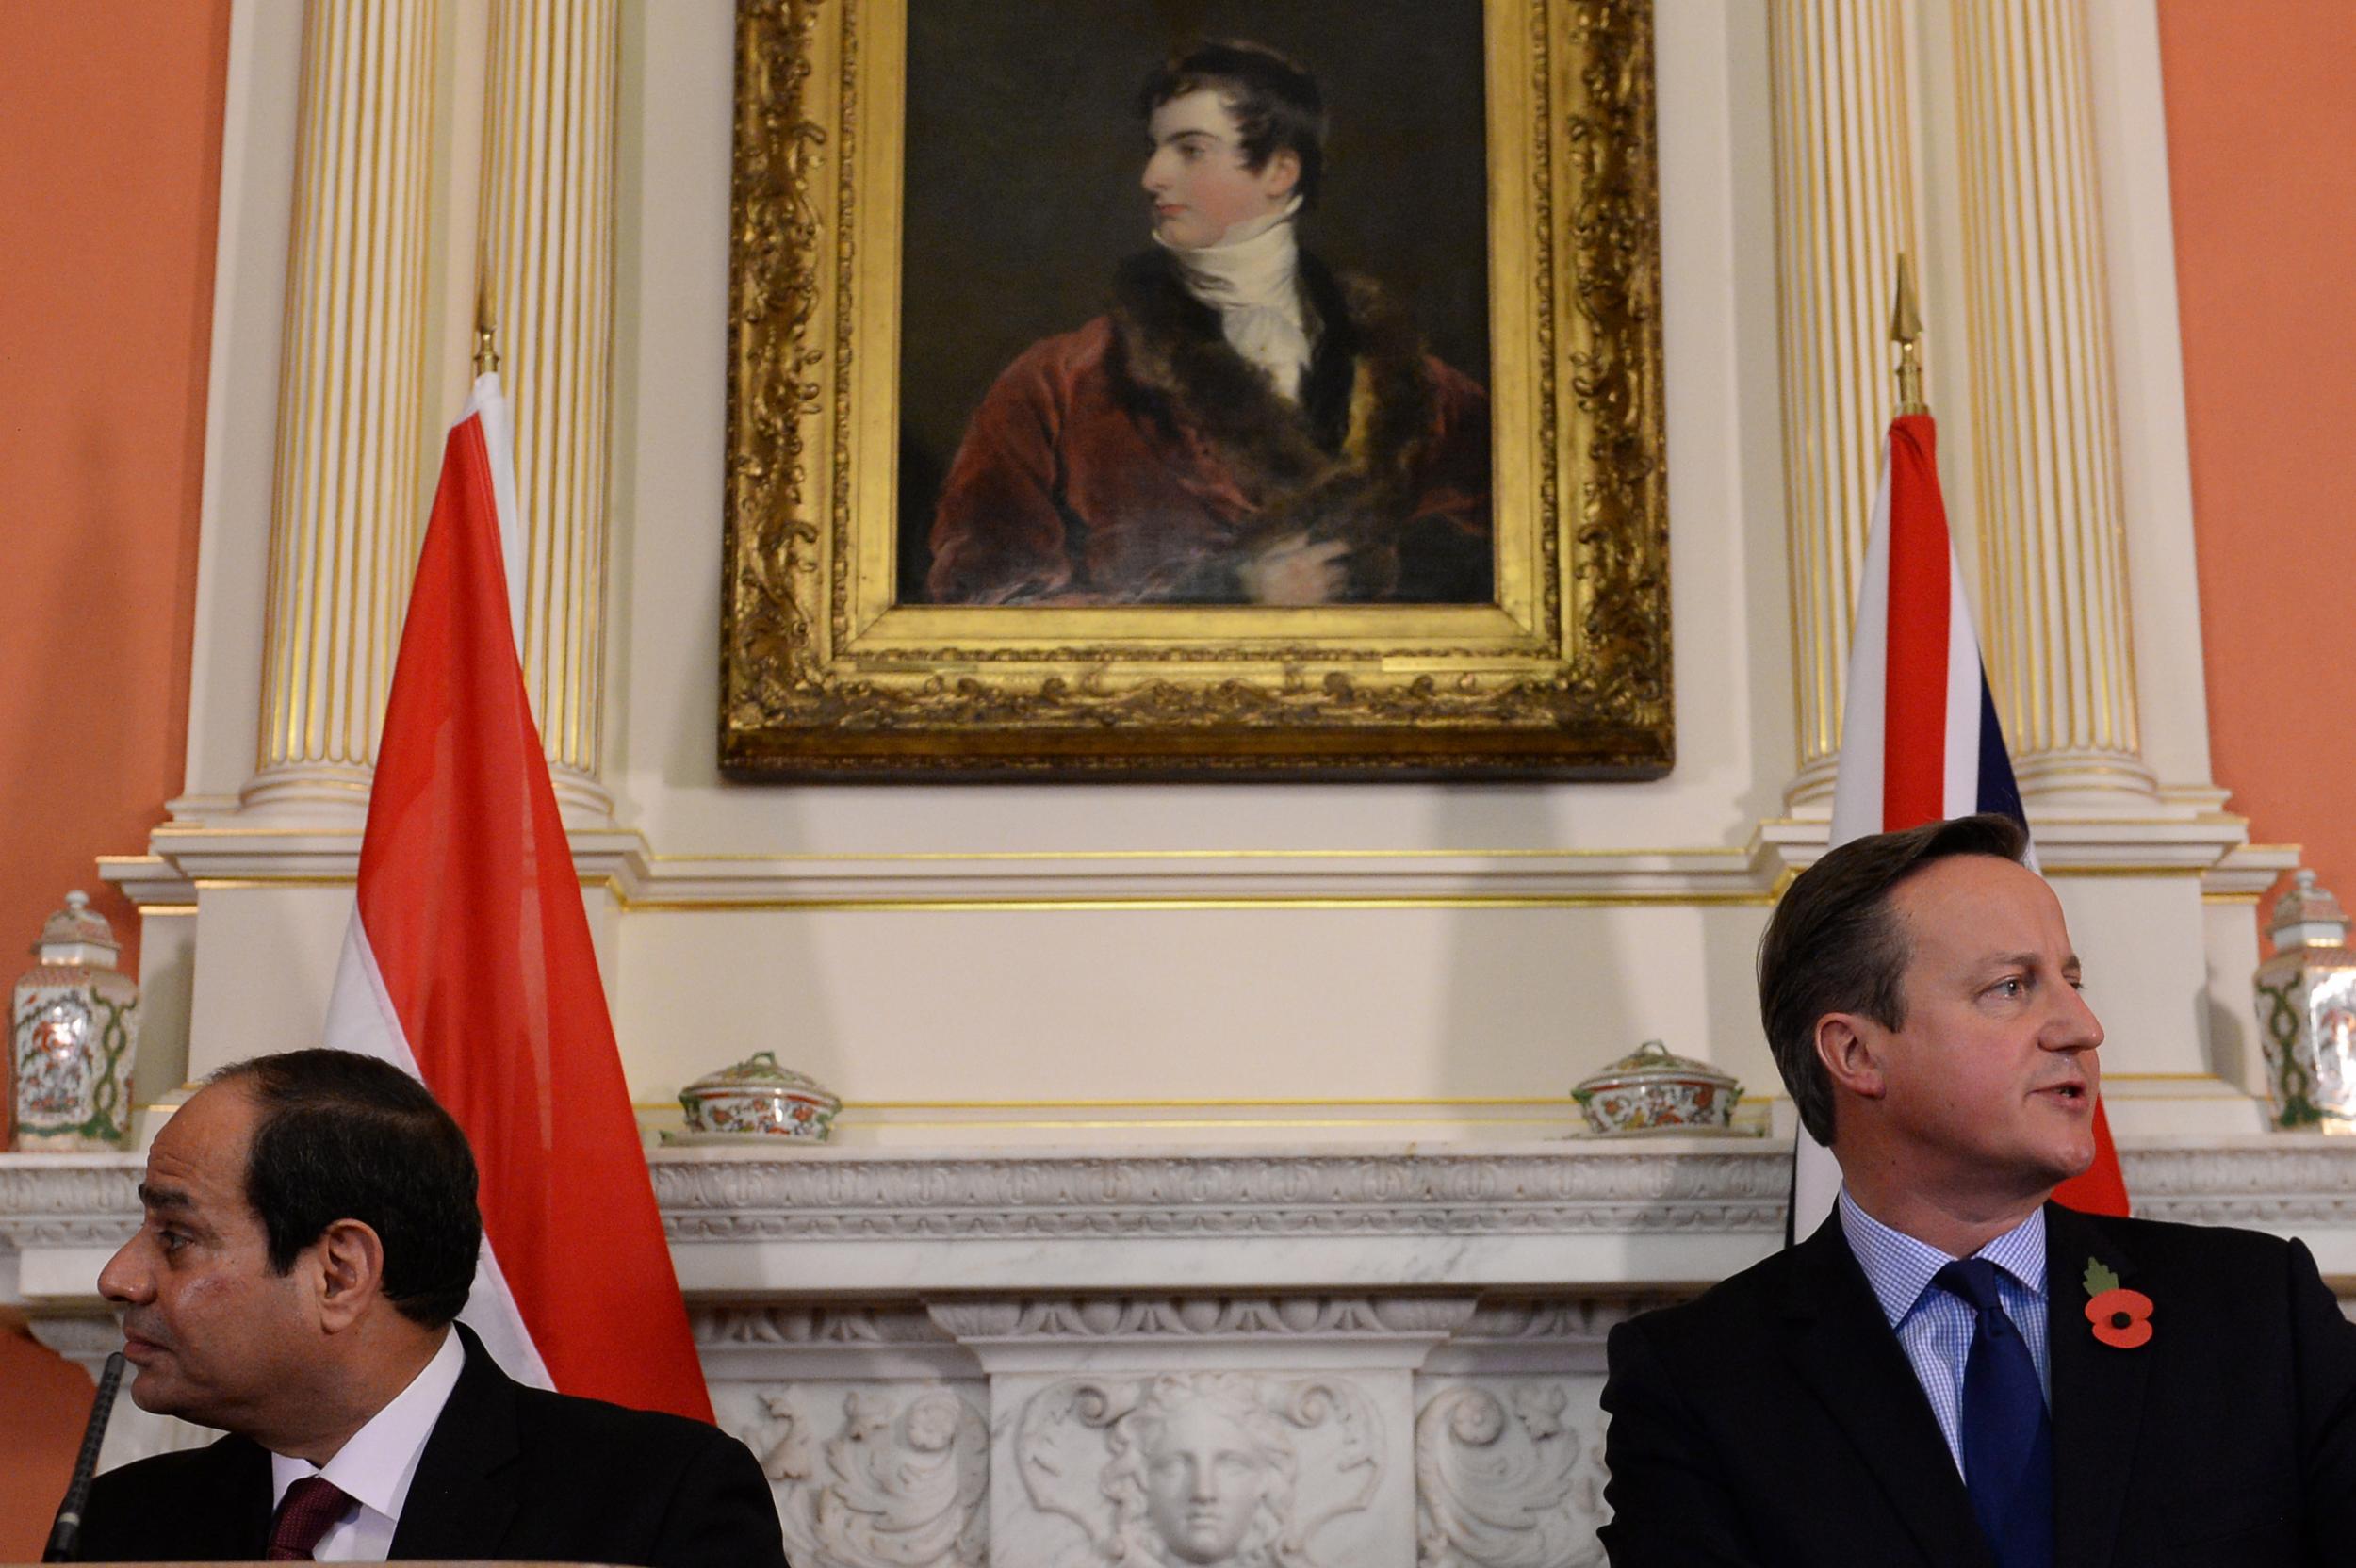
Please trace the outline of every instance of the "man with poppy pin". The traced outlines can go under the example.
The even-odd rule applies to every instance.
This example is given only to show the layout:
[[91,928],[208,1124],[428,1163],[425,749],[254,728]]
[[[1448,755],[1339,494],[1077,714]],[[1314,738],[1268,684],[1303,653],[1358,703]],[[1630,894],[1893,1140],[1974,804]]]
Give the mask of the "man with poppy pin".
[[1759,950],[1760,1007],[1770,1043],[1805,1125],[1839,1159],[1844,1182],[1837,1211],[1811,1237],[1681,1306],[1634,1318],[1610,1336],[1607,1547],[1614,1565],[1846,1564],[2087,1568],[2102,1564],[2327,1564],[2356,1553],[2356,1338],[2303,1245],[2252,1233],[2080,1215],[2049,1202],[2053,1188],[2091,1163],[2101,1025],[2088,1006],[2058,900],[2023,859],[2026,834],[2011,818],[1985,814],[1857,840],[1831,851],[1785,892]]

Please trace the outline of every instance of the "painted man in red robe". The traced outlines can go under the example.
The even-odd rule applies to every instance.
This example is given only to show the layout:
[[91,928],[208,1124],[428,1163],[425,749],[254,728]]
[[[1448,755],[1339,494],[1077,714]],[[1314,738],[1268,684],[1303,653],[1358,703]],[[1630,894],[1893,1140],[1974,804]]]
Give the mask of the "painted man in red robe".
[[1271,49],[1238,42],[1204,44],[1153,74],[1140,95],[1152,148],[1142,183],[1153,203],[1154,250],[1122,264],[1108,314],[1032,346],[999,377],[972,420],[944,483],[930,538],[929,599],[940,604],[1487,603],[1493,592],[1488,398],[1480,384],[1425,352],[1414,323],[1367,279],[1337,273],[1298,247],[1294,222],[1315,202],[1323,171],[1324,111],[1315,78]]

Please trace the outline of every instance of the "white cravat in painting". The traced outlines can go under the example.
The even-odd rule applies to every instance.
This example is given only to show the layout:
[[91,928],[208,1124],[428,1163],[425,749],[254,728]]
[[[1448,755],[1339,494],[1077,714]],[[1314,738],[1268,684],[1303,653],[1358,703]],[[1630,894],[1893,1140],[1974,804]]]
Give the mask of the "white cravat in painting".
[[1177,246],[1154,237],[1177,263],[1188,292],[1219,314],[1223,336],[1247,362],[1264,370],[1281,394],[1295,402],[1313,351],[1297,287],[1298,244],[1293,220],[1301,205],[1298,196],[1282,212],[1232,228],[1218,244],[1203,247]]

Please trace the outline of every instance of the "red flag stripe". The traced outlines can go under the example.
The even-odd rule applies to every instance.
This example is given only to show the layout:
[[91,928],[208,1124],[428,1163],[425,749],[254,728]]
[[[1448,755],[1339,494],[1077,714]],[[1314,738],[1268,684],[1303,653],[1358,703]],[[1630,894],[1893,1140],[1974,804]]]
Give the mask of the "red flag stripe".
[[454,427],[417,569],[380,744],[358,880],[359,922],[422,1078],[466,1130],[478,1158],[486,1234],[533,1342],[558,1389],[711,1420],[711,1407],[651,1190],[570,853],[517,662],[499,541],[492,464],[480,417]]
[[1946,817],[1944,765],[1946,753],[1952,552],[1936,473],[1932,429],[1927,416],[1910,416],[1893,421],[1889,440],[1890,543],[1884,732],[1884,831],[1902,830]]
[[2130,1200],[2103,1102],[2098,1095],[2094,1109],[2093,1129],[2096,1149],[2094,1160],[2086,1171],[2061,1184],[2052,1195],[2055,1202],[2081,1212],[2123,1217],[2131,1212]]

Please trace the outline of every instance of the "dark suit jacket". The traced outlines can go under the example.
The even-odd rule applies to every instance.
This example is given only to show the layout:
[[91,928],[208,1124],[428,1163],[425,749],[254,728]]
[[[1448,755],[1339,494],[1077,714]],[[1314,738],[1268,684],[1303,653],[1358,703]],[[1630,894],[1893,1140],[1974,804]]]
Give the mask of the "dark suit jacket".
[[[462,1325],[466,1364],[422,1454],[391,1546],[392,1560],[546,1560],[679,1568],[783,1568],[785,1560],[774,1496],[758,1463],[741,1442],[703,1423],[528,1388],[509,1380]],[[81,1544],[83,1560],[259,1559],[266,1547],[271,1508],[269,1453],[244,1437],[228,1436],[205,1448],[143,1460],[97,1478]]]
[[[2356,1327],[2343,1318],[2303,1245],[2246,1232],[2088,1217],[2048,1204],[2048,1284],[2058,1568],[2342,1563],[2356,1556]],[[1727,1281],[1694,1301],[1621,1324],[1609,1338],[1607,1498],[1615,1513],[1601,1534],[1616,1567],[1811,1564],[1987,1568],[1991,1560],[1930,1407],[1834,1216],[1808,1241]],[[2093,1338],[2082,1277],[2090,1257],[2153,1299],[2152,1339],[2129,1351]]]

